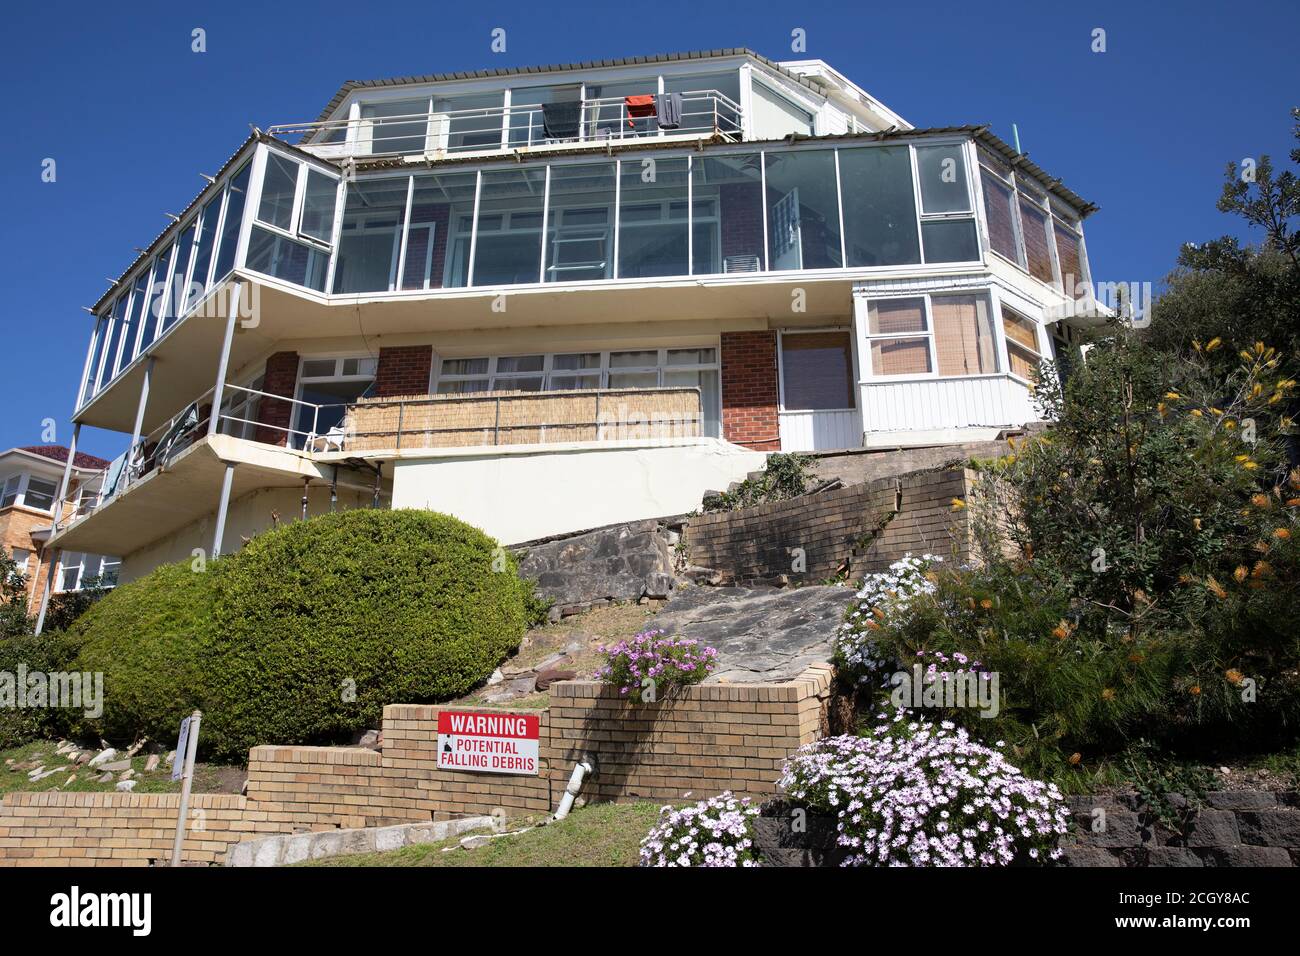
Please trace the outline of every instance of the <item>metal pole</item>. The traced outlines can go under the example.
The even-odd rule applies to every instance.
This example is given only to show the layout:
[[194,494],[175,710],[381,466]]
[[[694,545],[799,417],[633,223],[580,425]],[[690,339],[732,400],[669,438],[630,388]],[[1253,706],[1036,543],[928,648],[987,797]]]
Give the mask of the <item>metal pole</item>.
[[303,521],[307,520],[308,514],[308,509],[309,497],[308,493],[310,478],[303,478],[303,492],[301,502],[301,516]]
[[47,564],[46,585],[42,598],[34,633],[38,635],[42,633],[55,576],[56,566],[54,559],[55,550],[51,544],[53,537],[57,534],[74,464],[81,425],[78,421],[74,426],[64,470],[54,508],[50,537],[45,546]]
[[336,512],[337,502],[338,476],[338,466],[334,464],[330,488],[330,513]]
[[238,314],[242,283],[237,279],[232,288],[222,349],[219,361],[219,366],[213,391],[212,404],[207,433],[209,437],[216,435],[219,425],[220,410],[224,395],[224,389],[236,321]]
[[133,430],[132,441],[129,447],[127,460],[124,470],[123,477],[129,484],[131,477],[131,466],[136,449],[140,442],[149,391],[151,386],[151,377],[155,361],[155,357],[151,355],[144,366],[140,396]]
[[382,470],[382,464],[375,465],[375,480],[372,507],[377,510],[380,506]]
[[[179,867],[181,863],[182,847],[191,789],[194,765],[202,713],[196,709],[191,715],[183,766],[182,785],[176,830],[170,866]],[[177,754],[176,758],[181,758],[182,754]]]
[[402,432],[404,417],[405,402],[399,402],[399,409],[395,447],[399,451],[401,447]]
[[235,467],[235,463],[226,463],[214,535],[212,550],[212,556],[214,560],[220,556],[223,540],[225,526]]

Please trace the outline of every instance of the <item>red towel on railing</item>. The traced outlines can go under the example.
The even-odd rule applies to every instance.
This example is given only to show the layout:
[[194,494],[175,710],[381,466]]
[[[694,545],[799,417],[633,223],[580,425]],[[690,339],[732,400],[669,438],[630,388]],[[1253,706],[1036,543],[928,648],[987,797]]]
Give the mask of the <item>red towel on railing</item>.
[[627,114],[629,127],[634,126],[634,119],[655,116],[657,112],[656,97],[652,94],[625,96],[625,107]]

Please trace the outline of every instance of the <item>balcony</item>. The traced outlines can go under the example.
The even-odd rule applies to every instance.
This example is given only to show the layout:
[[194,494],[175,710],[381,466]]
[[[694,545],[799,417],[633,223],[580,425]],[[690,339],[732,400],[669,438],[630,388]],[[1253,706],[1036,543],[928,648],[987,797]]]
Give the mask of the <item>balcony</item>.
[[743,115],[739,104],[716,89],[680,93],[680,117],[675,125],[661,125],[654,103],[637,103],[638,97],[606,97],[577,101],[575,114],[561,125],[553,112],[548,125],[547,108],[541,105],[497,106],[481,108],[272,125],[267,132],[328,160],[410,157],[429,159],[484,155],[514,150],[528,152],[639,142],[698,140],[737,142],[742,139]]

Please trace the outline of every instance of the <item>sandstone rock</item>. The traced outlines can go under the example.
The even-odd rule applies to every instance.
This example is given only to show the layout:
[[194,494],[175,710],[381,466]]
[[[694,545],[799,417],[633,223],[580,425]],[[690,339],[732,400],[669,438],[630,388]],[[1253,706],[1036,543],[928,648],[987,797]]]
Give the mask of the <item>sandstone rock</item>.
[[144,768],[144,772],[153,772],[157,770],[161,761],[159,754],[151,754],[146,760]]
[[552,669],[567,660],[567,653],[560,652],[549,655],[529,670],[537,672]]
[[129,768],[123,771],[122,771],[118,778],[119,781],[131,780],[135,774],[134,770]]
[[559,681],[572,680],[577,677],[576,671],[571,670],[551,669],[539,671],[536,676],[536,690],[541,691],[547,690],[551,684]]
[[1272,847],[1300,848],[1300,811],[1289,809],[1281,810],[1246,811],[1236,815],[1240,823],[1241,842]]
[[362,734],[358,741],[358,746],[368,749],[377,749],[379,745],[379,731],[375,729],[371,729]]
[[63,786],[67,786],[71,784],[77,780],[77,775],[78,774],[74,773],[68,777]]
[[1187,847],[1224,847],[1236,845],[1242,842],[1237,825],[1237,817],[1232,811],[1216,810],[1203,810],[1195,814],[1187,834],[1186,843]]
[[487,845],[491,840],[490,836],[482,834],[476,834],[461,838],[460,843],[461,847],[465,849],[475,849]]
[[41,772],[36,772],[28,777],[34,782],[47,778],[68,768],[57,767]]
[[113,760],[117,756],[117,751],[110,747],[102,750],[94,757],[90,761],[90,766],[99,766]]
[[126,751],[125,756],[129,758],[134,756],[144,747],[148,739],[147,737],[137,741]]
[[645,596],[652,598],[668,598],[676,582],[671,574],[664,572],[653,572],[646,577],[645,590]]
[[496,668],[486,681],[486,686],[494,686],[500,683],[505,679],[501,668]]
[[126,780],[120,782],[115,785],[115,790],[123,792],[129,792],[133,791],[136,785],[136,781],[132,780]]
[[112,773],[105,772],[99,775],[95,778],[97,783],[106,783],[113,782],[114,778]]
[[100,764],[101,769],[107,772],[119,772],[131,768],[131,762],[128,758],[124,760],[116,761]]
[[589,643],[585,640],[573,640],[565,645],[564,649],[565,655],[575,655],[585,651]]

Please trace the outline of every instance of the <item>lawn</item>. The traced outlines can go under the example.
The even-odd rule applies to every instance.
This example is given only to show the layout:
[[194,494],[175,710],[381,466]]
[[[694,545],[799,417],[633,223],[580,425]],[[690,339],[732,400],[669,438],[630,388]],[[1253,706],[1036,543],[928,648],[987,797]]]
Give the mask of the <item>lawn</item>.
[[[102,774],[95,768],[70,766],[65,758],[55,754],[57,741],[35,741],[22,746],[0,751],[0,794],[17,791],[40,792],[57,790],[65,792],[114,792],[119,773],[115,773],[111,782],[100,783],[95,779]],[[215,793],[240,793],[244,772],[241,768],[197,763],[192,788],[194,792]],[[135,793],[157,793],[180,792],[180,781],[171,782],[171,768],[161,759],[156,771],[145,773],[144,768],[149,755],[141,753],[130,759],[136,782]],[[28,763],[35,759],[48,770],[59,766],[60,772],[36,781],[29,779],[27,770],[15,770],[14,766]],[[112,762],[126,758],[119,754]],[[68,781],[75,774],[75,780]]]
[[565,820],[538,826],[535,820],[522,819],[511,823],[512,829],[520,830],[531,825],[525,832],[494,837],[483,847],[464,849],[459,846],[460,837],[434,844],[411,846],[393,851],[352,855],[307,862],[299,865],[365,867],[375,866],[500,867],[620,867],[637,865],[640,842],[656,821],[661,805],[643,802],[631,804],[598,804],[575,809]]

